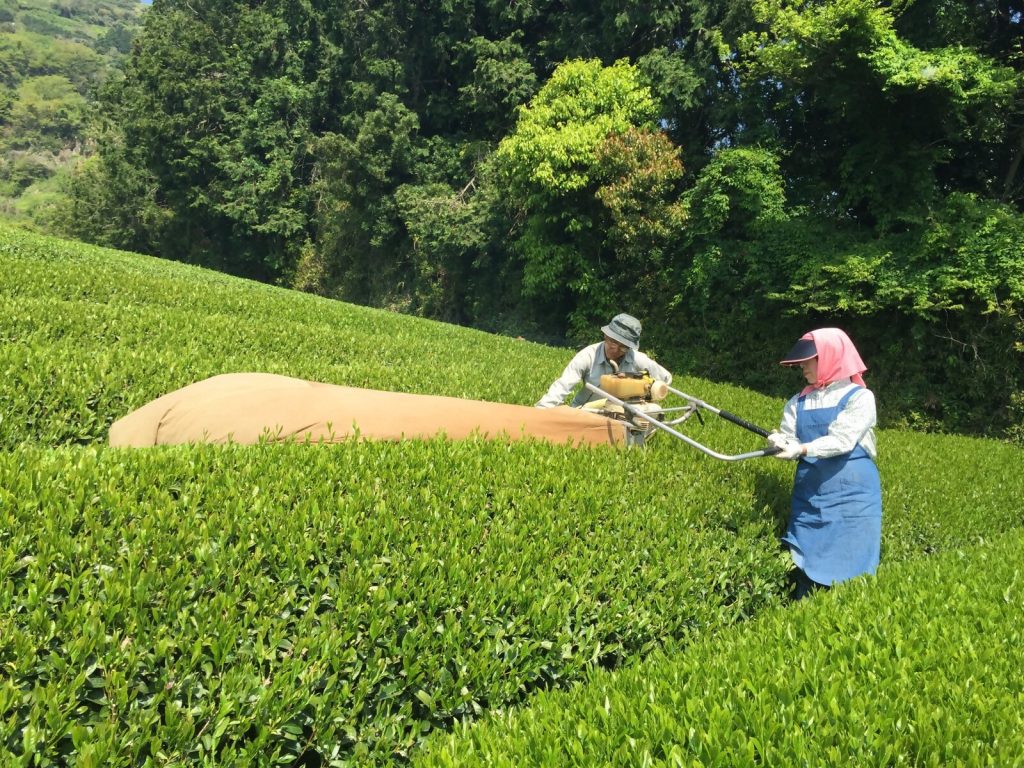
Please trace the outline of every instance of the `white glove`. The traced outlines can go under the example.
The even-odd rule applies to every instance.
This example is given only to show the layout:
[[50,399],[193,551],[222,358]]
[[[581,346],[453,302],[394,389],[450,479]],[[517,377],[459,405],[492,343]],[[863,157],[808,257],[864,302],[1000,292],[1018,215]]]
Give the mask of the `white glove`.
[[776,458],[786,460],[792,460],[800,458],[803,454],[803,445],[797,440],[792,438],[784,437],[784,440],[777,446],[781,450],[777,453],[772,455]]
[[776,431],[769,434],[766,439],[772,447],[782,447],[789,438],[781,432]]

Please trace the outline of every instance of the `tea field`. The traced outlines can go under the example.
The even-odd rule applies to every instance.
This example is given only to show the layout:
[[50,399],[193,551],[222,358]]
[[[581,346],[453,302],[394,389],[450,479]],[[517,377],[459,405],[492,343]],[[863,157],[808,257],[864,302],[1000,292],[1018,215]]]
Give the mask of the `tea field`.
[[[795,605],[787,601],[789,564],[778,543],[788,504],[792,465],[771,459],[724,464],[660,435],[643,451],[477,440],[112,449],[104,443],[111,422],[167,391],[222,372],[263,371],[346,385],[531,404],[573,352],[331,301],[159,260],[0,228],[0,764],[16,766],[299,765],[1024,765],[1024,691],[1020,683],[1024,500],[1020,448],[994,441],[890,431],[878,434],[885,513],[880,573]],[[749,391],[684,375],[678,387],[766,427],[776,423],[783,403]],[[759,438],[714,418],[685,425],[687,434],[726,453],[762,448]]]

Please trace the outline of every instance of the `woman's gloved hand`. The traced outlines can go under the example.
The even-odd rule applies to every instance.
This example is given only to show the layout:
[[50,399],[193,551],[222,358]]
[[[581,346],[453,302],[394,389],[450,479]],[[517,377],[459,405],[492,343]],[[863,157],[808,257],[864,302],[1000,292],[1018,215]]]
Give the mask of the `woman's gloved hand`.
[[777,453],[772,454],[775,458],[789,460],[798,459],[803,453],[802,445],[799,441],[780,432],[773,432],[768,435],[767,440],[774,447],[778,449]]

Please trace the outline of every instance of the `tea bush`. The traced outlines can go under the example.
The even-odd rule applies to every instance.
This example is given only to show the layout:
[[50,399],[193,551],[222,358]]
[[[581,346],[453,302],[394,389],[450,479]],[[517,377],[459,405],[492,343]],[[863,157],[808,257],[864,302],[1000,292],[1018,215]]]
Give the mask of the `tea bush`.
[[618,674],[599,674],[573,691],[535,697],[530,707],[497,716],[475,726],[459,725],[453,735],[434,737],[412,762],[418,766],[696,765],[735,768],[766,765],[1024,766],[1024,680],[1020,673],[1024,660],[1024,534],[1020,530],[994,537],[988,544],[882,569],[876,579],[857,579],[788,609],[775,611],[672,656],[660,655]]
[[594,666],[614,667],[672,638],[681,642],[754,615],[781,598],[787,566],[766,526],[749,513],[749,496],[695,467],[693,482],[665,484],[656,454],[481,441],[349,443],[326,446],[205,446],[145,450],[24,448],[0,455],[0,743],[16,765],[58,764],[70,754],[92,754],[101,765],[188,761],[269,765],[286,758],[383,762],[406,755],[430,729],[519,701],[535,689],[566,685]]
[[0,448],[27,442],[56,445],[103,443],[111,423],[131,410],[164,393],[221,372],[262,371],[351,386],[526,404],[535,402],[567,361],[566,351],[450,325],[354,306],[240,279],[186,265],[28,234],[0,226],[0,375],[4,382]]
[[[532,404],[561,370],[571,352],[289,292],[188,266],[0,229],[0,641],[0,753],[3,765],[276,764],[383,764],[411,757],[427,733],[529,702],[533,693],[584,681],[594,670],[624,667],[664,647],[682,648],[782,605],[790,563],[779,547],[794,465],[769,459],[723,464],[661,434],[644,451],[479,441],[182,447],[134,451],[103,447],[110,422],[165,392],[221,372],[259,370],[348,385]],[[1022,525],[1021,449],[985,440],[880,431],[884,515],[882,572],[930,553],[954,553]],[[678,377],[678,388],[769,428],[778,422],[782,401],[698,378]],[[760,448],[761,439],[710,415],[682,426],[687,435],[728,454]]]
[[[128,765],[146,759],[268,764],[285,757],[382,763],[411,754],[426,732],[526,701],[534,691],[582,681],[591,670],[641,659],[662,645],[683,646],[781,604],[789,565],[777,544],[792,465],[770,460],[727,465],[665,441],[646,450],[569,449],[544,443],[427,442],[178,447],[146,450],[21,448],[0,456],[0,662],[3,669],[0,742],[23,764],[93,751],[108,765]],[[917,473],[917,464],[943,456],[941,437],[912,451],[896,452],[883,471],[887,481],[883,571],[924,552],[954,552],[1019,523],[1024,479],[1008,470],[1021,458],[1019,449],[994,443],[979,473],[1005,472],[983,491],[970,485],[970,453],[945,469],[964,480],[931,493],[932,476]]]

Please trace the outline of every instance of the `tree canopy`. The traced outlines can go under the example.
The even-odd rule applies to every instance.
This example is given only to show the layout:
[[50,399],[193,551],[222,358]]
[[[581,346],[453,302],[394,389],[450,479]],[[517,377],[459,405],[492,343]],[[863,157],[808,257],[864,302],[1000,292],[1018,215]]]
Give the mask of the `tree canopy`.
[[126,62],[124,77],[106,86],[94,131],[100,152],[74,179],[69,233],[329,295],[544,340],[582,342],[615,310],[643,316],[646,345],[670,364],[781,393],[793,385],[773,364],[779,350],[811,326],[842,325],[862,344],[893,421],[928,427],[1007,431],[1024,409],[1021,222],[1024,113],[1022,82],[1024,7],[1019,2],[731,0],[727,2],[468,3],[237,2],[233,0],[156,0]]

